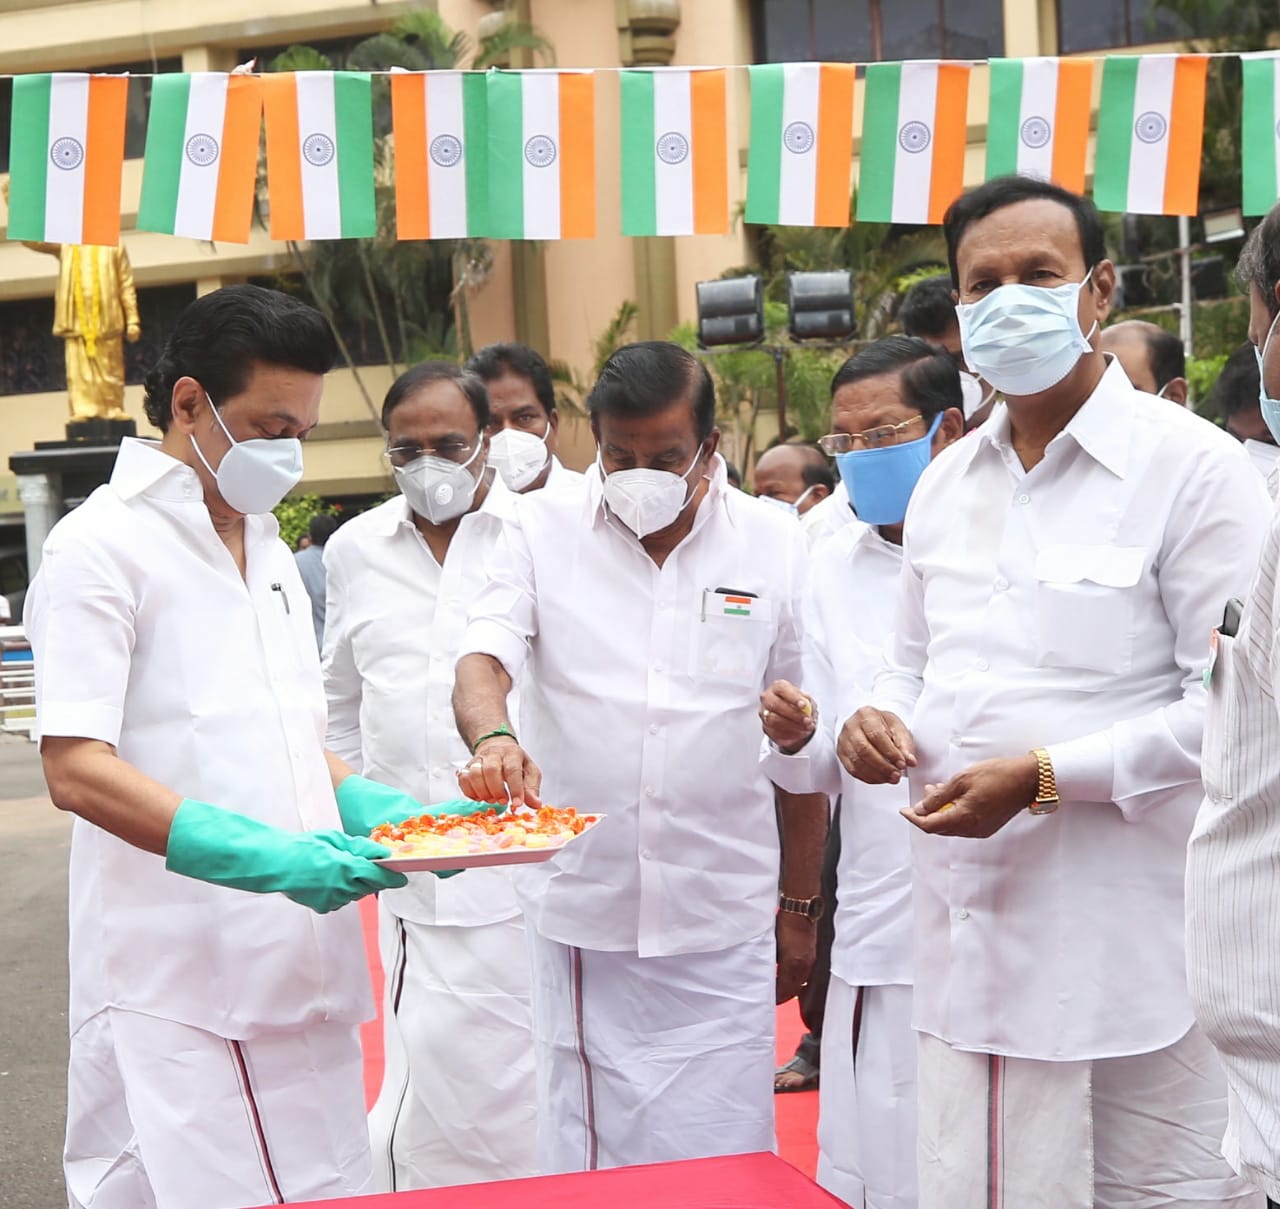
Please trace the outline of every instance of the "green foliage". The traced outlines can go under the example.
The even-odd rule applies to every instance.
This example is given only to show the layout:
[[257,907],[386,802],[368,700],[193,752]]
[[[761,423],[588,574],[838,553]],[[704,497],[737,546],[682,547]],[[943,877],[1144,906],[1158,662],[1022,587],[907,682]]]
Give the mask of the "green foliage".
[[274,57],[267,66],[267,70],[274,72],[313,71],[325,71],[334,69],[331,58],[310,47],[295,44]]
[[336,514],[337,510],[329,508],[320,496],[311,494],[288,497],[272,511],[279,524],[281,540],[292,550],[296,550],[298,542],[307,531],[312,518],[318,514],[332,512]]
[[606,326],[592,342],[594,359],[590,378],[585,380],[566,362],[557,359],[550,363],[551,376],[557,387],[557,402],[578,414],[585,414],[585,399],[604,365],[617,349],[633,341],[633,328],[639,313],[639,306],[633,300],[624,300]]
[[1186,376],[1190,387],[1190,396],[1197,410],[1206,402],[1212,389],[1223,369],[1229,357],[1229,353],[1220,353],[1205,357],[1192,357],[1188,359]]

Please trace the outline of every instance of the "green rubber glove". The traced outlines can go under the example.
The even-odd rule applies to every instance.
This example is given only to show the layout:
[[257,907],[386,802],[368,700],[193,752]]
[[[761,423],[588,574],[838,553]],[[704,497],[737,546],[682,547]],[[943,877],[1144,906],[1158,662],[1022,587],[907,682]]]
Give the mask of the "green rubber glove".
[[399,823],[410,817],[446,814],[468,815],[490,809],[490,804],[464,799],[456,799],[430,806],[424,805],[411,796],[390,786],[353,774],[342,781],[335,793],[343,828],[350,835],[367,836],[375,827],[385,823]]
[[371,893],[407,885],[406,876],[372,863],[387,854],[384,847],[366,838],[347,835],[342,831],[291,832],[206,803],[184,798],[175,815],[167,842],[166,869],[195,879],[257,893],[279,893],[319,913],[330,912]]

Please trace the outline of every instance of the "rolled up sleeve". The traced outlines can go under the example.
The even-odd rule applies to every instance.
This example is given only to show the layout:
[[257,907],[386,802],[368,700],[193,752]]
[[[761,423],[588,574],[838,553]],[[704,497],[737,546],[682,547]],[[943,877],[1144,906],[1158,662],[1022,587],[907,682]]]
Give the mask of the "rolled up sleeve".
[[513,682],[517,681],[528,657],[531,642],[537,631],[537,599],[533,559],[525,536],[517,520],[507,523],[487,562],[486,584],[472,605],[459,653],[459,659],[471,654],[485,654],[499,661]]

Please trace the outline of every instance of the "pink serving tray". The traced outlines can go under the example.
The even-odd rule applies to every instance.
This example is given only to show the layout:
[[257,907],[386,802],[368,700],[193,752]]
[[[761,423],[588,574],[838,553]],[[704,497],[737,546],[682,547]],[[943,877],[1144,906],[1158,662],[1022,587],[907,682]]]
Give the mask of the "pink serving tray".
[[606,816],[596,815],[593,822],[588,823],[582,832],[561,844],[538,849],[517,848],[500,851],[449,856],[408,858],[390,857],[377,859],[374,863],[398,872],[437,872],[473,868],[530,864],[545,862],[591,831]]

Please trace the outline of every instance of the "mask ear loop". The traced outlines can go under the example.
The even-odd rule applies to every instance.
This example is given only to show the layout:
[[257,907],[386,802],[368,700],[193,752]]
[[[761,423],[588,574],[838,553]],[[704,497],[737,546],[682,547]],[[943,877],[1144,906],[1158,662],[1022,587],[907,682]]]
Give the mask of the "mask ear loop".
[[[206,390],[204,392],[212,413],[216,421],[233,448],[238,444],[232,436],[221,419],[216,405]],[[194,433],[190,433],[190,439],[199,459],[210,475],[216,480],[217,473],[207,460],[195,438]]]

